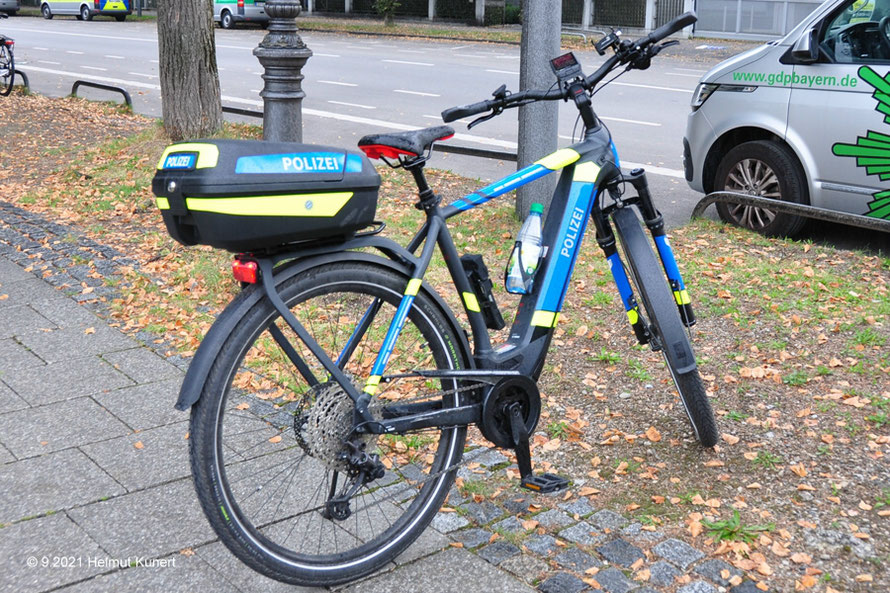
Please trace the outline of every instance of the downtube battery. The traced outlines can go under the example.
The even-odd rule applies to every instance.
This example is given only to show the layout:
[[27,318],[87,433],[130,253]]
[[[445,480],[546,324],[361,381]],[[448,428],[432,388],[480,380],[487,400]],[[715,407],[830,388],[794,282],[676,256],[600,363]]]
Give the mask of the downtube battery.
[[481,255],[467,254],[460,257],[461,264],[469,280],[485,322],[487,328],[494,330],[500,330],[506,325],[492,293],[493,284],[490,278],[488,270]]

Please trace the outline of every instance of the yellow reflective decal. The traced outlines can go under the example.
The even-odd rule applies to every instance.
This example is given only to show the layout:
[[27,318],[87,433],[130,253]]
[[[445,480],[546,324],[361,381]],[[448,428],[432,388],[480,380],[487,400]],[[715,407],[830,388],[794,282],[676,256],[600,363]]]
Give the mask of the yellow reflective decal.
[[204,143],[183,143],[169,146],[164,151],[157,165],[157,169],[161,170],[167,157],[171,154],[178,153],[198,153],[197,162],[195,166],[196,169],[207,168],[212,168],[217,165],[219,157],[219,151],[216,145]]
[[534,312],[531,323],[532,326],[543,327],[555,327],[558,315],[554,312],[539,310]]
[[370,395],[374,395],[376,392],[381,379],[381,375],[371,375],[368,379],[365,388],[362,390]]
[[576,166],[573,177],[573,181],[594,183],[599,175],[601,168],[593,162],[585,162]]
[[570,148],[564,148],[558,150],[555,152],[536,161],[535,163],[554,171],[562,168],[576,161],[580,158],[580,154]]
[[422,279],[415,278],[410,280],[407,286],[406,290],[404,294],[408,296],[415,296],[417,295],[422,284]]
[[219,198],[186,198],[186,205],[189,211],[207,212],[238,216],[328,217],[334,217],[352,197],[353,192],[333,192],[335,193],[282,195],[274,196],[254,196]]
[[480,307],[476,296],[474,293],[464,292],[462,294],[465,305],[468,310],[474,312],[480,312]]
[[116,1],[108,0],[102,8],[102,9],[107,11],[111,10],[120,11],[126,11],[128,6],[122,1]]
[[627,315],[631,325],[635,325],[639,320],[639,315],[637,310],[636,309],[632,309],[627,311]]
[[159,197],[156,199],[157,207],[161,210],[166,210],[170,209],[169,200],[165,197]]
[[681,291],[675,291],[674,294],[677,304],[680,305],[690,304],[691,302],[687,292],[685,289]]

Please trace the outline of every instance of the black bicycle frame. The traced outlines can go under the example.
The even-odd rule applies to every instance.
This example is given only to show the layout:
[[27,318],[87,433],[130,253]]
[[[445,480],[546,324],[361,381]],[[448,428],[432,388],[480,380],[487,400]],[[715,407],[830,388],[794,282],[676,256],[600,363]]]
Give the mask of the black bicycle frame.
[[[436,371],[435,376],[442,379],[492,381],[508,376],[523,375],[536,380],[540,375],[571,279],[589,219],[594,221],[598,243],[608,258],[616,284],[637,337],[645,343],[649,329],[642,323],[629,280],[615,248],[615,242],[607,217],[612,208],[637,204],[656,241],[658,249],[679,306],[689,302],[669,244],[665,239],[660,215],[652,204],[643,172],[635,169],[627,178],[620,173],[618,156],[608,129],[599,122],[587,131],[583,141],[557,151],[504,178],[441,208],[423,179],[422,164],[410,169],[418,183],[427,220],[406,248],[412,254],[421,249],[420,256],[402,257],[412,274],[362,392],[342,372],[343,361],[368,328],[378,304],[372,304],[367,314],[368,322],[359,325],[336,362],[326,355],[275,293],[271,261],[260,259],[264,288],[277,310],[327,371],[356,403],[356,424],[359,431],[378,433],[398,433],[427,428],[470,424],[479,420],[481,404],[475,403],[441,410],[441,402],[420,403],[401,410],[390,410],[383,420],[373,420],[367,406],[385,378],[386,366],[437,247],[441,250],[471,327],[475,370]],[[543,243],[547,248],[537,272],[532,291],[522,297],[507,342],[493,349],[485,320],[445,221],[557,170],[562,170],[543,228]],[[279,343],[285,336],[272,334],[310,384],[318,382],[290,345]],[[618,187],[624,181],[631,183],[639,195],[622,201]],[[608,190],[615,202],[604,209],[601,205],[604,190]]]

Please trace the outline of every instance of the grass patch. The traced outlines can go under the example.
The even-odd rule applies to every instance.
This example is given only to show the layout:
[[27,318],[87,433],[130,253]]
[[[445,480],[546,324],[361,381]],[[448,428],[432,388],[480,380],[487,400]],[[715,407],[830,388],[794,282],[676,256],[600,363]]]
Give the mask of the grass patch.
[[715,542],[725,541],[739,541],[747,543],[751,543],[758,538],[760,534],[770,532],[775,529],[775,523],[755,525],[747,525],[741,522],[741,517],[738,511],[734,509],[733,514],[730,518],[711,522],[703,519],[702,524],[708,531],[708,535],[713,538]]

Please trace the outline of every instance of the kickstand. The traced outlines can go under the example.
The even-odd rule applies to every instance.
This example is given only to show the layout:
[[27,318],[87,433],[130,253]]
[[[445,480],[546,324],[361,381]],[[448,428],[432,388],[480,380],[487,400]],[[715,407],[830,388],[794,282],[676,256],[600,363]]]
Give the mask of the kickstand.
[[521,478],[521,487],[538,492],[547,493],[565,489],[568,485],[568,480],[555,474],[547,473],[536,475],[532,472],[528,431],[522,416],[521,406],[517,401],[508,406],[508,411],[510,415],[511,429],[514,446]]

